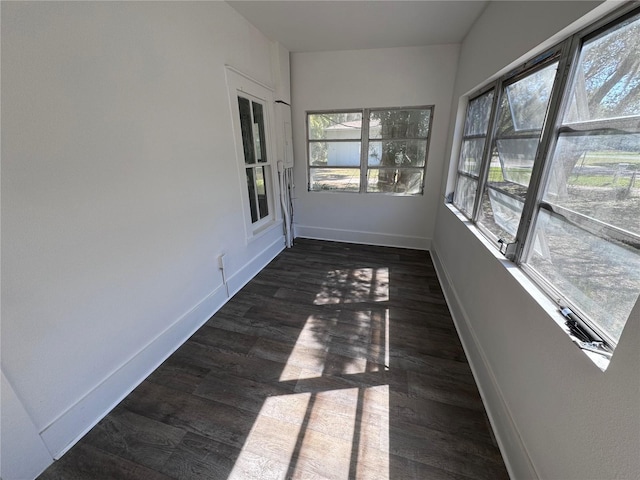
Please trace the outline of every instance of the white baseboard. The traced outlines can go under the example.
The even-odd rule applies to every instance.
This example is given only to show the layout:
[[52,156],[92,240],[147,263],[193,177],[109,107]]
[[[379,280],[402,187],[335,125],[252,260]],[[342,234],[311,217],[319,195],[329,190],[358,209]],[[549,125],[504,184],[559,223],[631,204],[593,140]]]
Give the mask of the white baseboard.
[[468,315],[444,266],[438,257],[437,250],[432,250],[430,253],[452,317],[470,366],[507,469],[511,479],[520,479],[535,480],[540,478],[519,432],[482,347],[475,334]]
[[86,395],[42,431],[40,435],[51,454],[57,460],[77,442],[181,345],[228,300],[224,285],[214,291],[145,346]]
[[401,235],[351,230],[316,227],[294,224],[294,232],[296,237],[324,240],[338,241],[350,243],[373,245],[407,248],[422,250],[429,250],[431,246],[431,239],[423,237]]
[[232,275],[227,279],[227,283],[229,290],[229,295],[233,296],[282,251],[285,249],[284,237],[280,236],[279,237],[238,271]]
[[0,437],[0,478],[7,480],[22,480],[35,478],[50,465],[53,460],[51,455],[44,444],[34,424],[4,373],[1,371],[1,382],[0,387],[2,407],[0,411],[2,430]]
[[[226,289],[224,285],[214,291],[155,338],[53,422],[39,434],[54,459],[58,459],[76,443],[180,346],[217,311],[228,301]],[[240,289],[285,248],[283,238],[281,236],[227,280],[229,296],[233,296]]]

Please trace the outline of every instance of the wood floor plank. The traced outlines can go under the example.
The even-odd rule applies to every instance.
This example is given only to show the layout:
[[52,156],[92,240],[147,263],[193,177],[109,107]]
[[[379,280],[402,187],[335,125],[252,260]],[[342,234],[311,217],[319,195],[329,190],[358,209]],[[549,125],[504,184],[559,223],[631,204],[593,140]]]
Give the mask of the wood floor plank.
[[45,480],[125,479],[264,480],[277,479],[334,480],[427,480],[504,480],[509,477],[488,425],[484,408],[447,306],[428,252],[297,238],[295,247],[283,251],[73,448],[39,477]]
[[131,412],[122,407],[118,407],[94,427],[85,438],[86,443],[107,452],[156,470],[161,468],[186,433],[185,431]]
[[162,472],[172,478],[183,480],[197,480],[226,479],[234,467],[234,459],[240,454],[240,448],[232,446],[189,432],[184,437],[161,468]]
[[188,360],[182,360],[177,356],[173,356],[168,359],[149,376],[146,381],[156,383],[189,393],[193,392],[204,379],[211,369],[196,365]]
[[83,442],[77,445],[39,476],[39,480],[111,480],[116,479],[139,480],[167,480],[173,478],[116,455],[110,454]]

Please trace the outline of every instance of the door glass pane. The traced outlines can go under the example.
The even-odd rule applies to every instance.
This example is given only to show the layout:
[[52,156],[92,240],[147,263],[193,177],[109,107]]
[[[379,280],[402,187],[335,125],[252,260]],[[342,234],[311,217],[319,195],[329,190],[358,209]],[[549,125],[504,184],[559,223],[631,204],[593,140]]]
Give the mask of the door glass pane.
[[257,199],[259,214],[260,219],[261,219],[268,215],[268,205],[266,188],[265,179],[265,167],[257,167],[255,170],[255,175],[256,187]]
[[577,307],[588,314],[614,341],[618,341],[624,325],[638,297],[640,290],[640,255],[638,250],[619,243],[604,240],[542,210],[537,221],[533,246],[527,263],[532,267]]
[[255,156],[258,162],[267,162],[265,134],[263,107],[260,103],[252,102],[253,110],[253,119],[254,123],[253,128],[253,139],[255,147]]
[[360,164],[361,141],[353,142],[349,141],[345,142],[309,141],[309,158],[310,166],[315,166],[358,167]]
[[349,112],[347,113],[322,113],[308,114],[308,139],[341,140],[348,139],[361,140],[362,112]]
[[394,140],[390,141],[370,141],[369,146],[368,165],[371,166],[421,167],[425,165],[427,150],[427,144],[426,140]]
[[250,207],[250,209],[252,224],[259,220],[258,211],[255,187],[254,168],[246,168],[247,184]]
[[493,90],[471,101],[468,107],[465,123],[464,136],[481,135],[486,135],[490,116],[493,99]]
[[339,191],[358,192],[360,187],[360,168],[310,168],[310,183],[309,187],[310,191]]
[[255,163],[254,145],[254,141],[252,129],[252,119],[250,103],[248,99],[242,97],[238,97],[240,117],[241,130],[243,145],[245,164],[251,164]]
[[564,207],[585,216],[630,232],[640,236],[640,134],[612,134],[602,135],[560,136],[554,155],[549,179],[544,197],[547,202]]
[[473,213],[473,209],[477,187],[477,181],[463,175],[459,175],[458,178],[455,193],[455,205],[461,210],[462,210],[470,219]]
[[376,193],[391,193],[418,194],[422,193],[423,185],[423,170],[413,169],[388,169],[370,168],[367,173],[367,192]]
[[407,138],[427,138],[428,136],[431,118],[431,109],[418,109],[398,110],[394,109],[392,110],[374,110],[370,112],[369,139],[376,139]]
[[639,14],[585,43],[582,49],[576,74],[570,92],[571,102],[564,119],[565,123],[586,121],[634,115],[640,115],[640,14]]

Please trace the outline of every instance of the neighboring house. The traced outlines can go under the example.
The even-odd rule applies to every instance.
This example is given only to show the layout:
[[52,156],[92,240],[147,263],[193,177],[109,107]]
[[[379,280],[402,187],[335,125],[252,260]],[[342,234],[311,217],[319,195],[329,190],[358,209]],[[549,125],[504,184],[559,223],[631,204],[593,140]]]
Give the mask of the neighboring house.
[[[359,142],[338,142],[336,143],[329,143],[327,149],[327,160],[329,164],[339,166],[357,166],[361,155]],[[352,121],[326,127],[326,140],[343,140],[351,138],[350,132],[361,129],[361,121]],[[382,154],[380,144],[371,143],[369,150],[369,165],[379,165]],[[369,129],[372,138],[376,138],[380,131],[380,120],[370,122]]]

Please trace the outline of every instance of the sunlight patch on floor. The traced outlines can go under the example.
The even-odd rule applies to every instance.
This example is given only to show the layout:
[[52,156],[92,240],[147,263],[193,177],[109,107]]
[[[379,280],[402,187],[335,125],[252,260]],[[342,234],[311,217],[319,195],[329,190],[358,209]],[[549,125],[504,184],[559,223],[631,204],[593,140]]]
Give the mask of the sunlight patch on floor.
[[326,280],[322,283],[321,288],[314,301],[314,305],[320,305],[344,303],[374,302],[389,301],[389,271],[387,267],[381,268],[373,268],[339,269],[327,272]]
[[302,378],[313,378],[321,376],[323,371],[327,355],[327,347],[329,340],[329,332],[337,320],[328,318],[321,318],[311,315],[307,319],[290,354],[286,364],[279,378],[280,381],[287,381],[296,380]]
[[303,393],[271,397],[267,398],[247,438],[229,479],[258,478],[262,479],[317,478],[353,478],[389,480],[389,385],[380,385],[367,388],[332,389],[313,393]]
[[382,385],[363,389],[362,412],[362,427],[360,431],[360,439],[358,443],[358,460],[356,466],[356,478],[360,479],[383,480],[390,480],[389,440],[389,385]]
[[293,381],[320,377],[324,375],[338,375],[380,371],[389,369],[389,308],[377,308],[373,310],[337,312],[332,315],[322,316],[311,315],[307,319],[289,355],[279,378],[280,381]]
[[[294,453],[311,394],[307,393],[270,397],[266,399],[236,461],[233,470],[227,479],[240,480],[245,480],[249,478],[272,479],[284,479],[290,460]],[[287,416],[288,421],[281,421],[266,413],[273,415],[275,411]]]

